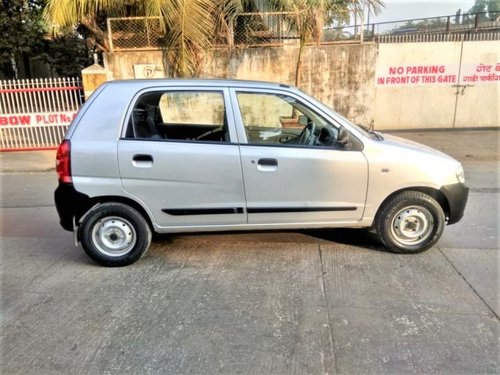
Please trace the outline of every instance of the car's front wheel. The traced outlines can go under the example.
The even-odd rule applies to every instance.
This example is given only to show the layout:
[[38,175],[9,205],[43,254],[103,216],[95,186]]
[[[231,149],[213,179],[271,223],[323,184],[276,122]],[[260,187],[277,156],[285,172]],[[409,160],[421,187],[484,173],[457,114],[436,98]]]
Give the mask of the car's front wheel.
[[150,244],[152,235],[150,227],[142,215],[136,209],[121,203],[111,202],[98,205],[91,209],[85,216],[81,224],[79,232],[79,238],[83,248],[90,258],[101,265],[113,267],[114,266],[125,266],[133,263],[141,257],[146,251]]
[[427,194],[416,191],[404,191],[392,197],[383,204],[378,213],[375,220],[375,227],[380,239],[389,250],[399,253],[417,253],[428,249],[434,245],[440,238],[444,229],[445,217],[443,210],[439,203],[432,197]]

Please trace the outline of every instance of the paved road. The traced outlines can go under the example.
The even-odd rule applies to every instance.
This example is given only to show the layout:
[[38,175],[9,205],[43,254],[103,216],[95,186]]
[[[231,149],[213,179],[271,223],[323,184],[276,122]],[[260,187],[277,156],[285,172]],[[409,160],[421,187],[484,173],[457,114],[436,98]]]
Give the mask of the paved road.
[[362,231],[348,230],[246,234],[157,237],[147,256],[131,267],[115,269],[101,268],[90,262],[83,252],[72,245],[72,235],[59,227],[51,195],[56,183],[53,173],[2,174],[1,274],[1,372],[25,374],[128,373],[274,373],[316,374],[321,373],[418,373],[463,374],[500,372],[498,209],[499,193],[497,161],[477,160],[464,164],[472,190],[466,217],[461,223],[449,227],[436,247],[422,254],[409,256],[388,253]]

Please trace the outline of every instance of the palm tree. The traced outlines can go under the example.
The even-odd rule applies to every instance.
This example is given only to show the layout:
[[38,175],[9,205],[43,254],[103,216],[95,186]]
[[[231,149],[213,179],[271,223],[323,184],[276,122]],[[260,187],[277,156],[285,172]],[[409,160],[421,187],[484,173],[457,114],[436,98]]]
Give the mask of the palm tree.
[[49,25],[53,25],[57,32],[64,34],[73,32],[81,24],[89,33],[96,47],[103,52],[109,52],[109,45],[102,21],[98,20],[107,16],[126,16],[127,8],[122,0],[96,0],[92,1],[80,0],[48,0],[44,11],[44,15]]
[[104,52],[109,52],[110,48],[105,28],[105,17],[136,16],[159,17],[161,30],[165,36],[164,41],[165,55],[169,63],[173,68],[170,73],[175,76],[187,76],[196,74],[200,64],[200,56],[211,47],[215,33],[231,22],[236,14],[241,11],[242,0],[107,0],[48,0],[44,14],[49,23],[58,27],[61,32],[74,31],[76,26],[81,25],[91,34],[95,47]]
[[364,8],[370,8],[376,15],[383,4],[381,0],[270,0],[274,8],[278,10],[290,12],[293,16],[289,17],[290,27],[297,33],[299,40],[299,49],[295,69],[295,86],[300,86],[301,81],[302,59],[305,46],[309,43],[320,43],[322,39],[324,27],[330,25],[335,21],[345,22],[349,20],[351,11],[358,15]]
[[44,15],[50,24],[57,25],[61,31],[73,31],[77,25],[82,25],[92,36],[94,43],[101,51],[108,52],[110,48],[105,30],[105,17],[128,16],[138,16],[159,17],[161,30],[165,36],[164,44],[165,56],[172,76],[194,76],[199,72],[203,57],[220,34],[228,34],[237,14],[250,9],[256,9],[257,2],[270,10],[278,10],[290,12],[288,19],[291,28],[295,29],[299,37],[300,45],[297,63],[295,84],[299,87],[303,52],[306,43],[321,41],[323,28],[334,20],[348,20],[351,5],[356,12],[363,6],[371,6],[376,12],[381,4],[381,0],[268,0],[264,1],[260,0],[48,0]]

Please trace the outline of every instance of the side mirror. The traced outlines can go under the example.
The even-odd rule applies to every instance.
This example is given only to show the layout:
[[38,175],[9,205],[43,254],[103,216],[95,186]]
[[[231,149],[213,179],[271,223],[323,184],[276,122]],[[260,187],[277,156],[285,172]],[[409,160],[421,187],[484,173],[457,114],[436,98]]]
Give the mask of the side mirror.
[[350,141],[350,135],[349,131],[342,126],[340,126],[338,130],[337,144],[343,149],[347,150],[351,150],[352,144]]

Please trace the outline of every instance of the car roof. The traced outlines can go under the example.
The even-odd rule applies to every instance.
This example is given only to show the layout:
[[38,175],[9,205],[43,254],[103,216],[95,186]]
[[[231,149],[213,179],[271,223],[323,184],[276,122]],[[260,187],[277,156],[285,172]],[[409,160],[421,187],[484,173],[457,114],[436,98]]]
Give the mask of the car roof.
[[109,85],[129,85],[143,87],[151,87],[163,85],[174,86],[178,85],[183,86],[230,87],[234,86],[241,87],[240,86],[258,88],[276,88],[280,87],[295,88],[295,87],[285,84],[274,82],[259,81],[230,79],[231,80],[219,79],[211,79],[189,78],[185,79],[173,78],[166,78],[164,79],[134,79],[109,81],[104,84]]

